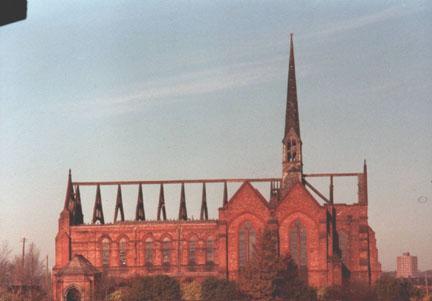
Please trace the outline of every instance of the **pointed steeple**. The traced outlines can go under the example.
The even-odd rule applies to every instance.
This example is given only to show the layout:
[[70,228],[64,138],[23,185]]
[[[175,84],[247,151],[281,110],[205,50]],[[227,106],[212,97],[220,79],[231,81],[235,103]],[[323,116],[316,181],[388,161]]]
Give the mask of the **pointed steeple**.
[[167,219],[166,212],[165,203],[164,192],[164,188],[162,183],[160,187],[159,201],[157,215],[157,220],[161,220],[161,212],[162,214],[163,221]]
[[297,92],[296,83],[295,66],[294,53],[293,39],[293,35],[291,32],[290,37],[290,50],[289,63],[288,74],[287,93],[286,108],[285,127],[284,140],[292,128],[294,132],[300,138],[299,114],[298,109]]
[[136,211],[136,215],[135,220],[137,221],[141,220],[143,221],[145,220],[145,216],[143,200],[143,195],[142,186],[140,183],[139,187],[137,203]]
[[73,214],[73,224],[76,225],[84,224],[83,217],[80,192],[79,185],[77,185],[75,191],[75,206]]
[[185,192],[184,183],[182,183],[181,188],[180,205],[179,210],[179,214],[178,219],[181,220],[187,220],[187,212],[186,205]]
[[124,219],[124,212],[123,208],[122,197],[121,187],[122,186],[118,185],[117,195],[116,202],[114,218],[114,222],[117,222],[118,215],[120,212],[120,219],[123,223]]
[[206,191],[206,187],[205,182],[203,182],[202,195],[202,199],[200,215],[200,219],[203,220],[208,220],[208,211],[207,204]]
[[64,209],[69,210],[73,209],[74,205],[75,205],[74,202],[73,187],[72,180],[71,169],[69,169],[68,178],[67,187],[64,205]]
[[98,221],[102,224],[104,224],[104,218],[102,206],[102,201],[100,189],[100,185],[98,184],[97,186],[95,202],[94,206],[92,223],[94,224],[95,223]]
[[298,105],[296,83],[293,38],[293,34],[290,35],[290,49],[289,64],[288,77],[287,92],[286,109],[285,130],[284,137],[282,141],[283,145],[283,158],[282,162],[283,166],[281,189],[282,193],[287,192],[294,184],[302,181],[302,169],[303,165],[302,160],[302,145],[300,131]]
[[228,202],[228,194],[227,183],[225,180],[224,184],[223,199],[223,206],[225,206]]

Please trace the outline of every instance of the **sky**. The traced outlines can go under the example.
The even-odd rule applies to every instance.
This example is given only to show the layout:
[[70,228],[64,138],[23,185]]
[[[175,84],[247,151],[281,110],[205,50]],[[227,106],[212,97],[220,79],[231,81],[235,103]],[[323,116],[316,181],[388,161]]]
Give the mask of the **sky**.
[[[396,257],[407,250],[418,257],[420,270],[432,269],[432,38],[431,1],[58,1],[29,1],[27,20],[0,27],[0,229],[0,240],[5,241],[18,253],[22,236],[34,242],[52,263],[58,218],[64,202],[68,169],[72,168],[73,180],[149,180],[193,178],[277,177],[281,175],[281,141],[283,133],[289,42],[289,33],[294,32],[298,96],[305,172],[361,172],[364,158],[368,161],[369,193],[369,223],[376,232],[380,259],[384,270],[395,270]],[[356,186],[352,180],[337,180],[334,185],[336,202],[355,202]],[[146,216],[155,218],[158,187],[144,187]],[[186,186],[189,216],[199,216],[199,187]],[[115,198],[114,188],[101,187],[106,220],[112,221]],[[124,187],[125,218],[133,218],[137,191],[136,187]],[[216,218],[222,195],[221,186],[208,188],[210,217]],[[85,221],[90,222],[95,192],[93,188],[81,188]],[[168,216],[175,217],[179,200],[178,187],[167,187]],[[325,190],[327,183],[314,183]],[[237,188],[229,186],[229,196]]]

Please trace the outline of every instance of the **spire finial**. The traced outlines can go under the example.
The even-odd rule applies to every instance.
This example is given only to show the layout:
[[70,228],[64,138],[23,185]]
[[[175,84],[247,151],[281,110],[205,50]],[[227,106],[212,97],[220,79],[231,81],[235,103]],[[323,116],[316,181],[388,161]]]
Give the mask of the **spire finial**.
[[137,221],[141,220],[144,221],[145,219],[145,214],[143,201],[143,197],[142,184],[139,184],[139,188],[138,195],[136,211],[136,216],[135,220]]
[[225,180],[224,184],[223,199],[223,206],[225,206],[228,202],[228,192],[227,183]]
[[120,212],[120,219],[122,223],[124,220],[124,213],[122,201],[122,196],[121,187],[119,184],[118,186],[116,202],[114,217],[114,222],[117,222],[118,215]]
[[203,220],[208,220],[208,211],[207,204],[206,191],[206,187],[205,182],[203,182],[202,193],[202,199],[200,215],[200,219]]
[[73,214],[73,224],[75,225],[79,225],[84,223],[83,218],[82,208],[81,201],[79,185],[77,185],[75,191],[75,206]]
[[102,224],[104,224],[104,216],[102,206],[102,200],[101,195],[100,186],[99,184],[97,185],[95,202],[94,206],[92,223],[94,224],[98,221]]
[[181,220],[187,220],[187,212],[185,194],[185,190],[184,183],[182,183],[181,188],[180,205],[179,210],[179,214],[178,219]]
[[167,219],[166,212],[165,204],[164,191],[163,183],[162,182],[160,188],[159,201],[157,215],[157,219],[158,221],[161,220],[161,212],[162,214],[163,221]]
[[74,205],[73,202],[74,202],[73,187],[72,180],[71,169],[69,169],[68,176],[67,188],[64,205],[64,209],[69,209],[70,206]]

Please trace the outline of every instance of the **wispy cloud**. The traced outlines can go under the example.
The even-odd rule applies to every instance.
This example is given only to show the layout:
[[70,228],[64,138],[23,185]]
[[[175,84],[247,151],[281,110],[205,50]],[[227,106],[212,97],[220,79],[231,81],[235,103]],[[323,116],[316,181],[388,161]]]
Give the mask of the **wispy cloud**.
[[[127,93],[103,95],[95,99],[87,99],[76,101],[69,106],[67,110],[74,110],[92,117],[103,117],[122,114],[143,109],[154,101],[177,100],[182,100],[200,95],[249,86],[280,79],[281,64],[285,66],[288,53],[274,57],[268,58],[268,53],[274,53],[274,49],[288,49],[288,43],[286,39],[267,41],[265,37],[248,43],[239,43],[236,48],[239,56],[258,51],[267,54],[267,58],[260,61],[256,60],[245,63],[240,63],[185,73],[179,72],[172,76],[149,79],[138,84],[131,88]],[[300,35],[300,39],[309,40],[313,38],[327,36],[346,32],[403,16],[416,11],[420,8],[408,9],[403,6],[393,6],[371,14],[333,22],[324,25],[318,30]]]
[[217,67],[206,70],[202,70],[149,80],[141,83],[128,93],[118,96],[102,96],[96,99],[91,99],[74,102],[68,110],[80,111],[92,116],[108,116],[126,113],[142,109],[152,101],[162,101],[166,100],[190,98],[201,95],[263,83],[276,79],[280,79],[280,65],[286,63],[287,56],[280,56],[257,62],[240,63],[221,67]]
[[418,11],[421,7],[413,8],[409,9],[402,5],[400,6],[393,6],[371,14],[365,15],[350,19],[338,21],[325,25],[320,29],[305,35],[304,38],[310,38],[320,36],[327,36],[344,32],[357,29],[392,19],[401,17],[412,13]]

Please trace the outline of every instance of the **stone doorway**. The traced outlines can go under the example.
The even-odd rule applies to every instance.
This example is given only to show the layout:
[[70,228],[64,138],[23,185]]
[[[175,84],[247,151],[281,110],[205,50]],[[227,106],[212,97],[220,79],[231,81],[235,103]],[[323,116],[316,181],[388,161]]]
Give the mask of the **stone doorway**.
[[72,287],[67,290],[66,297],[66,301],[81,301],[81,297],[80,293],[77,288]]

